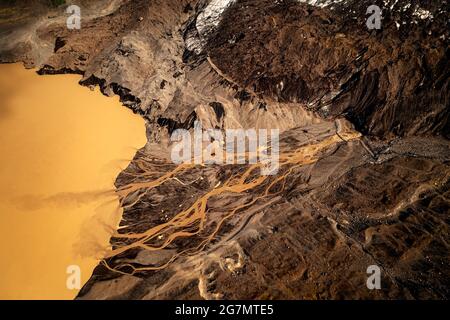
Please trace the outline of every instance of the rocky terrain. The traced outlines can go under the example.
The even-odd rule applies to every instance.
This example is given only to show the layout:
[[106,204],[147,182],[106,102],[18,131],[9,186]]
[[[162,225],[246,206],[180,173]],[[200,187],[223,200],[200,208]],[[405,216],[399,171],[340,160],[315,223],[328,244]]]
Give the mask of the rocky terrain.
[[[99,86],[105,95],[119,95],[123,104],[147,119],[148,144],[138,152],[131,165],[118,177],[116,184],[125,210],[119,231],[111,239],[113,250],[98,267],[79,295],[80,299],[444,299],[450,298],[449,244],[450,240],[449,201],[450,167],[448,1],[228,0],[166,0],[66,1],[82,6],[81,30],[69,30],[66,26],[66,5],[50,8],[44,2],[2,2],[0,14],[0,62],[23,61],[27,67],[37,67],[40,74],[80,73],[82,86]],[[170,159],[170,134],[178,128],[192,129],[197,119],[206,128],[280,129],[280,169],[278,175],[262,177],[257,174],[258,165],[175,166]],[[368,30],[366,9],[374,3],[384,10],[381,30]],[[382,290],[367,290],[367,266],[378,265],[382,271]]]

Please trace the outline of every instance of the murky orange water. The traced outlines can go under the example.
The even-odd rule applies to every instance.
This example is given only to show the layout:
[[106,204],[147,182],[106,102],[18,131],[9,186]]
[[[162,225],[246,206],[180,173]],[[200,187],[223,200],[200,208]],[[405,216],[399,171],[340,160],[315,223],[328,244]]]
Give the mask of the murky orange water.
[[67,266],[80,265],[82,284],[86,282],[108,245],[110,235],[116,227],[122,212],[118,208],[118,199],[110,191],[114,189],[114,181],[122,169],[127,166],[138,148],[142,147],[146,142],[144,121],[120,104],[117,98],[106,98],[99,91],[94,92],[78,85],[80,77],[75,75],[39,76],[33,71],[24,69],[20,64],[0,65],[0,250],[1,254],[0,275],[0,299],[73,299],[79,291],[67,289]]

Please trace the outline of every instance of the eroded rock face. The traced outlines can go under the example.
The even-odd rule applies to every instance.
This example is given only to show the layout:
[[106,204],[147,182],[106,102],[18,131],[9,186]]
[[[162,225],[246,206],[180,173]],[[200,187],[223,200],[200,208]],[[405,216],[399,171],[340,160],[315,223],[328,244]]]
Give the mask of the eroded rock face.
[[[106,95],[118,94],[125,105],[146,118],[149,143],[136,156],[132,164],[119,177],[116,184],[125,209],[121,227],[110,243],[118,252],[99,265],[79,296],[86,299],[358,299],[448,299],[450,295],[448,262],[450,153],[449,134],[448,46],[447,9],[445,3],[422,4],[418,1],[384,1],[198,0],[108,1],[82,3],[82,30],[67,30],[63,8],[48,10],[40,6],[39,14],[1,21],[0,61],[24,61],[29,66],[37,66],[42,74],[74,72],[83,74],[82,85],[99,85]],[[292,161],[285,164],[278,175],[260,180],[254,171],[226,192],[219,190],[245,175],[248,165],[196,166],[180,169],[170,160],[169,135],[177,128],[192,128],[196,120],[201,120],[204,128],[278,128],[281,132],[281,157]],[[383,26],[381,30],[369,31],[365,25],[367,7],[374,3],[383,8]],[[367,290],[367,268],[377,264],[382,270],[382,290]],[[146,233],[166,225],[137,247],[131,234]],[[187,213],[199,216],[185,225]]]
[[449,13],[437,3],[425,7],[430,13],[430,18],[417,19],[418,3],[407,1],[395,1],[395,5],[384,10],[383,30],[370,32],[366,26],[366,10],[372,3],[383,7],[382,1],[351,1],[337,2],[333,8],[312,7],[295,1],[248,1],[237,1],[224,15],[215,35],[210,38],[207,51],[215,65],[242,86],[277,101],[297,102],[327,118],[344,116],[354,123],[358,129],[367,134],[380,136],[405,135],[430,133],[448,136],[450,128],[447,109],[449,104],[448,63],[449,59],[447,18]]

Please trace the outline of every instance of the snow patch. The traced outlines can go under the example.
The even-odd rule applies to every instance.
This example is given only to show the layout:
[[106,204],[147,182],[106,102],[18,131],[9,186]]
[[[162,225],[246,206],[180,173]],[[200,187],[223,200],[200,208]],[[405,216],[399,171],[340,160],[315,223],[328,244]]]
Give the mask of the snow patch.
[[227,8],[237,1],[235,0],[211,0],[210,2],[200,14],[198,15],[196,25],[197,30],[202,40],[206,40],[211,33],[216,30],[221,21],[221,17]]
[[413,15],[423,20],[428,19],[432,19],[433,17],[432,13],[430,11],[423,9],[419,7],[414,11]]

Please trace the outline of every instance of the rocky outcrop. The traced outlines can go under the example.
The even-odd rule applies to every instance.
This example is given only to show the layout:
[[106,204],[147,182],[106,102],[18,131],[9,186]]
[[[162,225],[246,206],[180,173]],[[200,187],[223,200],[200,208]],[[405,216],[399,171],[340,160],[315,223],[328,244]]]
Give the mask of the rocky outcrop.
[[[448,13],[444,7],[436,3],[422,6],[418,3],[407,1],[395,1],[388,7],[381,1],[336,1],[333,7],[329,9],[301,4],[297,1],[249,1],[236,2],[223,17],[215,35],[210,37],[207,51],[215,65],[242,86],[275,101],[296,102],[326,118],[347,117],[362,133],[385,137],[424,134],[440,134],[448,137],[450,125],[448,116],[449,88]],[[384,8],[381,30],[369,31],[366,25],[366,10],[372,3]],[[319,3],[328,3],[327,8],[332,6],[333,1],[311,1]],[[428,12],[427,16],[417,16],[421,11]]]
[[[115,252],[99,265],[78,298],[90,299],[303,299],[448,299],[449,192],[450,167],[449,120],[448,12],[445,3],[395,0],[391,1],[197,0],[111,1],[82,2],[82,29],[69,31],[65,26],[64,8],[40,9],[39,14],[20,17],[13,10],[10,18],[1,22],[0,58],[1,62],[24,61],[29,66],[37,66],[41,74],[76,73],[83,74],[82,85],[99,86],[106,95],[120,95],[122,103],[147,119],[148,145],[138,152],[133,162],[119,177],[116,184],[125,209],[120,229],[111,240]],[[176,129],[193,127],[195,120],[201,120],[203,128],[278,128],[281,132],[281,158],[286,161],[277,176],[260,179],[244,165],[177,167],[170,161],[168,136]],[[373,3],[383,8],[382,29],[369,31],[366,26],[366,8]],[[367,268],[376,264],[383,270],[382,290],[371,291],[366,288]],[[224,184],[236,192],[221,192]]]

